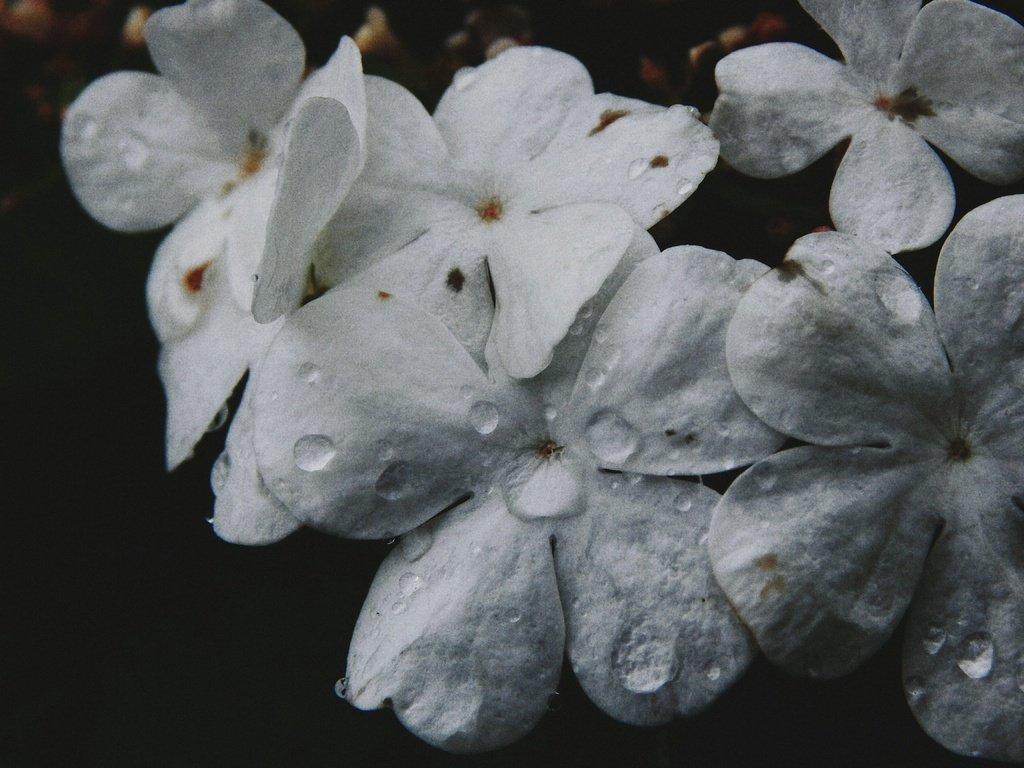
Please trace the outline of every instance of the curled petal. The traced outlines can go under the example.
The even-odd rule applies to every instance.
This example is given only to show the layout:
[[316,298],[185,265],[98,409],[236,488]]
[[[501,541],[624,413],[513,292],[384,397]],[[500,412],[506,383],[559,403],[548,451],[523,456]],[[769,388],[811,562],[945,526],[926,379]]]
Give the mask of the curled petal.
[[582,64],[567,54],[541,47],[514,47],[475,69],[464,69],[457,74],[435,110],[434,119],[453,157],[467,167],[512,167],[539,154],[550,143],[568,114],[577,103],[593,93],[591,80]]
[[936,524],[927,487],[918,493],[914,487],[927,478],[925,470],[889,450],[803,447],[781,452],[754,465],[732,484],[715,511],[708,545],[717,580],[767,656],[788,669],[813,676],[834,677],[852,670],[886,640],[905,610],[922,569]]
[[118,72],[96,80],[73,103],[65,116],[61,139],[61,155],[74,193],[90,215],[108,227],[123,231],[139,231],[162,226],[180,217],[203,195],[218,188],[234,176],[233,156],[220,150],[216,135],[206,127],[193,108],[160,77],[143,73]]
[[721,156],[742,173],[761,178],[775,178],[801,170],[823,155],[856,127],[868,107],[866,97],[850,80],[843,65],[806,47],[790,43],[773,43],[740,50],[731,54],[717,64],[715,74],[720,93],[710,118],[710,127],[721,145]]
[[752,640],[714,581],[705,544],[707,529],[718,495],[701,485],[658,478],[628,478],[614,474],[595,474],[589,478],[587,515],[560,522],[555,551],[556,573],[566,611],[568,655],[579,680],[590,698],[612,717],[631,724],[650,725],[702,710],[735,681],[755,655]]
[[[332,291],[290,316],[254,378],[255,443],[261,472],[273,493],[303,522],[339,535],[384,538],[408,531],[473,491],[482,483],[481,463],[491,460],[516,420],[469,355],[440,321],[412,304],[385,291],[362,287]],[[477,417],[482,407],[492,412],[485,425]]]
[[639,265],[612,300],[594,332],[592,344],[582,364],[569,410],[585,433],[591,451],[602,467],[656,474],[704,474],[747,464],[776,450],[784,438],[754,416],[733,389],[726,364],[725,341],[727,327],[742,294],[767,268],[755,261],[736,261],[726,254],[692,246],[680,246],[652,257]]
[[668,109],[611,94],[600,94],[579,100],[545,150],[524,167],[522,174],[529,191],[524,193],[535,208],[578,201],[604,201],[619,204],[641,227],[648,228],[673,211],[692,193],[717,161],[718,145],[710,130],[700,122],[694,110],[679,105]]
[[184,4],[156,11],[147,22],[144,31],[149,50],[156,67],[174,88],[204,114],[209,124],[218,131],[223,149],[229,153],[239,152],[252,130],[266,137],[282,116],[298,88],[305,62],[305,51],[297,32],[271,8],[258,0],[190,0]]
[[905,444],[918,438],[938,437],[952,410],[953,386],[944,351],[928,303],[910,277],[882,251],[858,238],[838,233],[818,233],[798,239],[780,266],[756,281],[743,296],[727,332],[726,349],[729,372],[736,390],[755,414],[780,431],[810,442],[829,445]]
[[564,645],[564,626],[547,536],[510,515],[496,496],[452,511],[417,530],[417,547],[401,545],[381,565],[356,626],[348,658],[348,700],[364,710],[391,706],[409,730],[430,743],[456,753],[499,748],[526,734],[540,719],[558,681]]
[[916,131],[899,120],[886,118],[879,112],[863,122],[854,135],[841,163],[831,190],[829,206],[837,230],[851,233],[876,242],[891,253],[924,248],[940,238],[952,220],[955,198],[952,180],[941,160]]

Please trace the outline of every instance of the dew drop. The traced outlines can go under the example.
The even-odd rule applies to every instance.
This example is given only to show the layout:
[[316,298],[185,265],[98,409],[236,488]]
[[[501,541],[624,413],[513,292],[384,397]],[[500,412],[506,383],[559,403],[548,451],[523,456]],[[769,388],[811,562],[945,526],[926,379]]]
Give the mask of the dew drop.
[[404,612],[407,608],[407,604],[401,600],[396,602],[391,605],[391,610],[393,614],[398,615]]
[[414,594],[425,586],[425,581],[420,577],[410,572],[402,574],[399,580],[399,589],[401,596],[407,598]]
[[230,457],[225,450],[217,459],[213,465],[211,472],[211,486],[215,495],[219,495],[223,490],[227,483],[231,465]]
[[599,344],[603,344],[608,338],[608,333],[607,328],[599,324],[595,329],[593,333],[593,340]]
[[551,422],[555,420],[557,416],[557,409],[553,406],[549,405],[544,408],[544,417],[546,421]]
[[912,703],[919,701],[924,695],[926,691],[924,681],[918,677],[912,677],[905,680],[904,684],[905,690],[908,700]]
[[756,482],[762,491],[769,491],[776,485],[777,477],[774,470],[767,467],[759,468],[755,476]]
[[375,450],[378,460],[383,461],[388,461],[394,457],[394,450],[391,444],[384,440],[380,440],[375,443]]
[[593,314],[593,307],[588,304],[581,307],[578,313],[578,317],[582,319],[586,319],[590,318]]
[[508,621],[513,624],[518,624],[521,620],[521,615],[517,613],[510,616]]
[[122,154],[122,158],[128,170],[135,172],[141,171],[144,167],[149,159],[150,153],[144,144],[136,140],[127,140],[121,143],[120,147]]
[[689,196],[693,192],[696,187],[696,185],[692,182],[687,181],[680,184],[677,190],[677,195],[682,197]]
[[305,362],[299,368],[298,375],[301,380],[307,383],[314,383],[320,378],[320,367],[314,363],[310,362]]
[[222,428],[228,420],[229,412],[228,405],[225,403],[217,412],[207,427],[205,432],[209,433],[214,432]]
[[597,390],[602,386],[605,380],[606,376],[603,370],[595,367],[588,370],[584,377],[585,382],[591,390]]
[[649,169],[649,161],[643,158],[632,161],[628,168],[628,176],[631,181],[637,179]]
[[612,658],[613,669],[626,689],[638,693],[653,693],[674,678],[677,672],[677,661],[673,643],[667,642],[656,637],[653,632],[643,625],[628,628],[621,637]]
[[416,490],[417,486],[413,473],[413,467],[405,461],[399,461],[391,464],[383,471],[376,481],[375,488],[377,494],[387,500],[397,500],[407,496]]
[[639,439],[636,430],[623,418],[611,411],[603,410],[594,415],[586,429],[587,438],[591,449],[599,459],[613,463],[622,463],[633,455],[637,448]]
[[821,271],[823,275],[828,275],[834,272],[835,266],[833,262],[829,260],[825,260],[821,262]]
[[460,389],[460,393],[464,400],[468,400],[472,398],[475,394],[475,390],[472,386],[468,385],[463,385]]
[[398,546],[400,554],[409,562],[415,562],[425,555],[429,550],[432,544],[433,538],[431,532],[425,528],[422,527],[411,530],[400,538]]
[[934,625],[928,627],[925,631],[922,641],[922,645],[925,652],[930,655],[934,655],[938,653],[946,642],[946,633],[940,626]]
[[714,681],[719,679],[721,675],[721,669],[719,666],[712,664],[705,671],[706,676],[709,680]]
[[337,452],[332,440],[324,435],[315,434],[302,436],[294,443],[293,455],[296,466],[303,471],[311,472],[322,470],[333,459]]
[[683,512],[687,512],[692,508],[693,498],[693,494],[689,491],[683,491],[676,496],[673,503],[674,508],[678,511]]
[[470,420],[474,428],[481,434],[486,435],[492,433],[496,428],[500,419],[500,414],[496,405],[487,401],[477,401],[470,409],[469,414]]
[[961,671],[970,678],[975,680],[984,678],[989,675],[992,669],[994,658],[994,650],[991,637],[987,633],[979,632],[968,636],[963,640],[958,649],[956,662]]

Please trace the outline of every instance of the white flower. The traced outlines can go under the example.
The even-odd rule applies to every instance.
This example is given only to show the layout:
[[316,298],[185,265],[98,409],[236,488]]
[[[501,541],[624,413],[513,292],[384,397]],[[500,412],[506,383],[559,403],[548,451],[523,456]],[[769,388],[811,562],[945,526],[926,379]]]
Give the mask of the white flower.
[[128,232],[166,225],[187,214],[159,248],[147,289],[151,319],[163,346],[160,371],[168,397],[167,462],[172,468],[185,458],[276,327],[259,327],[251,318],[252,282],[266,244],[273,251],[282,239],[289,242],[289,253],[307,251],[362,166],[365,101],[358,50],[345,38],[331,61],[300,86],[305,54],[297,32],[259,0],[194,0],[153,14],[144,28],[150,53],[161,75],[122,71],[97,80],[69,107],[60,148],[73,190],[85,208],[104,225]]
[[715,69],[720,92],[709,123],[721,143],[722,157],[743,173],[763,178],[779,177],[804,168],[846,137],[851,139],[836,176],[829,199],[835,228],[875,240],[890,252],[927,247],[942,235],[952,218],[954,203],[953,182],[939,157],[925,142],[930,142],[972,174],[988,182],[1006,184],[1024,175],[1024,28],[1006,16],[966,0],[934,0],[921,8],[920,0],[845,0],[800,0],[804,7],[839,44],[846,65],[793,43],[766,44],[730,54]]
[[843,674],[860,663],[889,636],[913,597],[905,640],[904,681],[909,703],[928,732],[953,751],[1024,761],[1024,364],[1024,195],[985,204],[962,219],[943,247],[935,280],[935,315],[909,277],[884,253],[852,236],[834,233],[807,236],[796,243],[781,268],[754,283],[740,303],[727,335],[727,356],[732,380],[745,402],[770,425],[813,444],[785,451],[754,465],[731,486],[715,512],[709,545],[717,578],[769,657],[793,670],[824,676]]
[[[362,709],[390,706],[416,735],[452,751],[494,748],[523,735],[540,718],[557,683],[565,647],[585,691],[607,713],[626,722],[648,724],[702,709],[734,680],[751,658],[748,636],[714,585],[703,542],[710,511],[719,497],[711,490],[667,475],[710,472],[750,462],[776,449],[781,437],[751,416],[730,387],[724,357],[724,329],[742,290],[766,267],[692,246],[658,253],[649,236],[638,230],[630,250],[592,305],[584,305],[550,367],[535,380],[514,379],[493,371],[489,380],[447,327],[415,304],[364,285],[334,290],[290,316],[269,350],[250,387],[258,468],[274,496],[301,522],[341,536],[383,537],[405,534],[378,574],[357,625],[349,657],[347,698]],[[225,527],[229,536],[266,541],[277,523],[257,508],[246,522],[235,504]],[[622,284],[603,315],[595,311]],[[629,267],[653,253],[625,282]],[[234,460],[220,486],[228,489]]]
[[[469,349],[481,349],[489,333],[501,363],[513,376],[532,376],[548,365],[553,347],[565,336],[580,306],[595,294],[628,246],[634,221],[647,228],[680,205],[717,161],[717,144],[706,127],[684,106],[668,109],[608,94],[596,95],[583,65],[568,55],[543,48],[513,48],[476,69],[460,71],[431,118],[412,95],[393,83],[368,77],[368,156],[365,170],[321,241],[315,270],[332,286],[368,265],[368,257],[388,253],[412,242],[397,260],[379,265],[377,274],[396,295],[409,296],[443,317]],[[256,318],[268,322],[296,305],[296,295],[261,277],[254,306]],[[301,276],[303,264],[293,261],[290,269]]]

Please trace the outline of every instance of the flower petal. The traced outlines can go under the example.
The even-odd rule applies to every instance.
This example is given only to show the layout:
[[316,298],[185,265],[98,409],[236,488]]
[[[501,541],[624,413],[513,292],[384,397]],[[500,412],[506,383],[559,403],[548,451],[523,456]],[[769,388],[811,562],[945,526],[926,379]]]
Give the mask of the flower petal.
[[912,86],[930,101],[935,116],[923,115],[914,122],[922,135],[971,173],[988,182],[1006,184],[1024,176],[1024,63],[1024,27],[1007,16],[973,2],[958,0],[936,0],[925,5],[913,23],[896,78],[896,91]]
[[872,240],[893,253],[927,247],[940,238],[952,220],[955,197],[951,177],[939,157],[914,130],[899,120],[890,120],[878,112],[862,123],[855,134],[840,164],[830,195],[830,211],[837,229]]
[[554,348],[566,335],[580,307],[597,293],[604,281],[615,268],[632,241],[634,224],[620,207],[607,204],[577,204],[513,216],[489,226],[495,227],[488,263],[495,290],[495,314],[491,333],[499,359],[509,374],[519,378],[533,377],[549,364]]
[[888,80],[899,59],[909,30],[921,6],[921,0],[845,0],[837,3],[832,0],[800,0],[801,4],[837,43],[851,70],[868,82],[880,84]]
[[733,389],[725,360],[725,331],[743,291],[768,268],[752,260],[736,261],[726,254],[690,245],[670,249],[638,266],[609,305],[595,331],[590,349],[582,365],[569,410],[579,421],[576,428],[585,431],[588,445],[602,467],[654,474],[704,474],[747,464],[776,450],[785,439],[754,416]]
[[382,78],[367,75],[364,79],[367,99],[366,158],[363,170],[352,186],[347,197],[322,234],[317,250],[316,270],[331,285],[338,285],[347,277],[366,268],[380,255],[390,255],[434,224],[465,208],[446,192],[458,176],[436,127],[421,103],[405,88]]
[[547,700],[557,686],[564,645],[564,627],[547,535],[509,515],[497,496],[453,510],[420,529],[431,543],[423,555],[419,546],[410,552],[400,546],[382,564],[356,626],[348,658],[348,700],[362,709],[392,707],[405,726],[427,742],[453,752],[470,752],[502,747],[529,732],[545,712]]
[[311,73],[302,84],[287,117],[288,121],[292,120],[304,105],[307,99],[318,97],[328,98],[340,102],[347,111],[359,137],[361,147],[365,142],[367,111],[367,99],[361,57],[358,47],[350,37],[343,35],[336,50],[325,64]]
[[915,492],[915,486],[927,478],[926,468],[888,450],[807,447],[784,451],[754,465],[732,484],[715,511],[708,543],[715,576],[768,657],[788,669],[813,676],[832,677],[851,671],[884,642],[900,619],[913,591],[938,522],[929,509],[933,501],[926,491]]
[[729,371],[735,388],[750,409],[773,428],[806,441],[829,445],[884,444],[904,445],[919,438],[936,437],[952,411],[952,379],[929,305],[909,276],[890,257],[867,242],[839,233],[818,233],[798,239],[779,268],[756,281],[741,300],[727,333],[726,349]]
[[186,3],[156,11],[147,22],[144,31],[150,54],[157,68],[174,88],[200,110],[220,135],[222,148],[229,153],[238,152],[244,145],[251,130],[266,136],[280,119],[296,92],[303,72],[305,51],[297,32],[271,8],[258,0],[190,0]]
[[1012,464],[989,462],[951,494],[959,504],[959,524],[947,527],[934,546],[909,614],[903,664],[904,684],[910,706],[927,733],[954,752],[1014,762],[1024,761],[1024,560],[1019,543],[1024,540],[1024,510],[1020,496],[1024,491],[1024,476],[1018,455]]
[[162,78],[146,73],[118,72],[96,80],[75,100],[65,116],[61,138],[61,154],[74,194],[91,216],[107,226],[122,231],[137,231],[155,228],[174,221],[198,201],[201,196],[220,187],[234,176],[233,158],[220,150],[216,136],[206,127],[196,113]]
[[566,517],[579,514],[587,510],[587,498],[583,478],[583,467],[577,458],[559,448],[555,455],[545,456],[536,448],[531,446],[507,462],[502,488],[509,511],[527,521],[532,519]]
[[[331,291],[289,317],[254,378],[255,442],[261,472],[272,491],[302,522],[338,535],[387,538],[411,529],[481,485],[481,462],[495,460],[494,452],[516,420],[469,355],[439,320],[396,296],[366,288]],[[498,415],[492,429],[479,429],[472,408],[486,402]]]
[[988,444],[994,439],[999,443],[1007,460],[1022,456],[1021,436],[1024,425],[1024,261],[1021,246],[1024,241],[1024,194],[992,201],[967,214],[953,230],[943,247],[936,272],[935,297],[937,321],[957,374],[964,383],[968,412],[963,416],[981,442]]
[[267,227],[267,240],[259,270],[260,279],[255,291],[252,312],[258,322],[270,322],[300,306],[305,286],[314,243],[324,227],[338,208],[361,168],[363,156],[357,128],[345,106],[334,99],[315,96],[307,98],[290,125],[274,204]]
[[568,653],[574,670],[588,696],[609,715],[630,724],[651,725],[700,711],[732,684],[754,657],[754,643],[714,581],[705,545],[707,529],[718,494],[700,485],[659,478],[625,479],[620,475],[593,473],[588,484],[588,513],[559,525],[555,559],[558,583],[566,610]]
[[464,69],[457,74],[436,108],[434,119],[452,156],[467,169],[512,168],[540,153],[551,141],[571,110],[581,100],[593,94],[591,79],[583,65],[570,55],[542,47],[513,47],[475,69]]
[[806,47],[790,43],[773,43],[739,50],[722,59],[716,66],[715,75],[719,90],[709,124],[720,143],[721,157],[742,173],[761,178],[775,178],[801,170],[822,156],[855,128],[867,107],[866,98],[854,85],[841,64]]
[[717,161],[718,145],[711,132],[697,117],[694,110],[678,105],[669,109],[610,94],[600,94],[579,100],[547,148],[520,171],[532,208],[577,202],[612,202],[624,208],[641,227],[648,228],[679,206],[696,188]]
[[300,524],[270,492],[259,473],[252,441],[253,433],[253,415],[248,403],[249,395],[247,390],[228,432],[225,449],[213,465],[210,482],[216,498],[212,522],[214,530],[220,538],[236,544],[253,545],[271,544],[281,540],[299,528]]

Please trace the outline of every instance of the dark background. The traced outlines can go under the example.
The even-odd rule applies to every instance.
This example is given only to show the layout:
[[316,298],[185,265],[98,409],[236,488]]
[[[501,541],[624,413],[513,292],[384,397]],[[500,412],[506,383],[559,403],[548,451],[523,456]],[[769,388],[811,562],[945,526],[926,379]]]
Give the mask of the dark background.
[[[922,732],[904,702],[899,673],[901,631],[861,670],[842,680],[822,684],[786,676],[760,659],[740,682],[702,715],[649,730],[616,724],[590,704],[567,670],[555,707],[532,734],[504,751],[458,758],[428,747],[406,732],[389,712],[361,713],[334,696],[355,618],[386,544],[347,542],[304,530],[272,547],[249,549],[220,542],[204,520],[213,510],[208,471],[225,433],[209,434],[192,461],[169,476],[163,468],[164,401],[154,367],[158,348],[147,321],[143,292],[149,261],[164,232],[130,236],[109,232],[88,218],[71,196],[56,156],[60,111],[90,79],[113,69],[150,67],[145,51],[119,42],[120,26],[129,6],[122,0],[53,4],[54,9],[79,24],[36,40],[0,29],[0,302],[4,355],[0,371],[4,497],[0,597],[0,766],[323,766],[416,765],[969,766],[998,765],[951,755]],[[686,51],[732,24],[749,24],[762,10],[778,13],[789,25],[782,37],[836,52],[794,2],[617,2],[613,0],[523,1],[535,40],[581,57],[601,89],[666,102],[678,97],[707,111],[714,100],[711,59],[687,75]],[[693,243],[775,263],[794,238],[828,222],[826,201],[838,154],[834,153],[799,175],[775,182],[753,182],[721,168],[655,233],[662,245]],[[400,78],[430,104],[442,90],[454,62],[442,45],[472,8],[499,4],[415,0],[383,3],[406,50],[397,56],[367,57],[366,69]],[[323,63],[342,33],[354,33],[363,17],[364,2],[295,2],[273,4],[301,30],[313,64]],[[981,202],[1024,189],[989,187],[952,168],[959,193],[957,218]],[[929,293],[938,248],[900,257]],[[659,85],[641,77],[640,55],[665,71]],[[1024,19],[1021,1],[989,3]],[[75,37],[87,21],[93,34]]]

